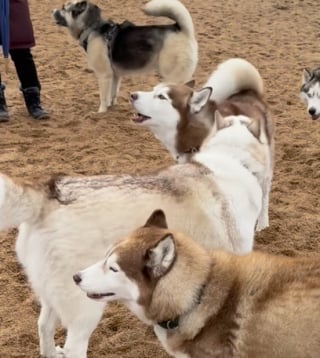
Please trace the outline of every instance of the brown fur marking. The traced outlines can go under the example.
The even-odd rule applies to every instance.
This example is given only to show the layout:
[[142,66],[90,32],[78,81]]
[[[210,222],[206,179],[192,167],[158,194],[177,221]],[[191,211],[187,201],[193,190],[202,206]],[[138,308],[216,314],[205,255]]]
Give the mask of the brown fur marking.
[[[205,107],[198,114],[191,114],[189,110],[189,102],[193,92],[192,89],[184,85],[171,85],[169,93],[173,107],[180,113],[180,121],[178,124],[176,142],[176,148],[179,153],[188,153],[193,148],[199,148],[209,133],[214,121],[216,109],[224,116],[235,115],[244,115],[251,118],[257,118],[262,122],[269,144],[272,142],[274,128],[271,120],[269,119],[270,115],[266,104],[263,100],[261,96],[252,90],[244,90],[236,94],[219,104],[213,101],[209,101]],[[256,137],[258,133],[254,132],[253,133]]]

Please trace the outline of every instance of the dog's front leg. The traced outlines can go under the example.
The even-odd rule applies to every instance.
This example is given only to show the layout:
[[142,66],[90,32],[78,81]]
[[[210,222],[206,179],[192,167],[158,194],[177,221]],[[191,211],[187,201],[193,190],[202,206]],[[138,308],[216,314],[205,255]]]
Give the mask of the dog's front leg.
[[106,112],[108,107],[111,105],[111,101],[112,83],[113,81],[112,74],[108,75],[107,74],[103,74],[103,75],[99,74],[98,76],[97,74],[99,87],[100,104],[98,112],[100,113],[105,112]]
[[40,345],[40,356],[48,358],[56,358],[58,357],[55,346],[54,337],[56,325],[58,321],[58,318],[54,310],[42,300],[41,304],[41,308],[40,315],[38,321],[38,330]]
[[260,231],[269,226],[269,198],[271,187],[271,180],[273,180],[269,177],[262,181],[262,204],[260,213],[258,218],[256,227],[256,231]]
[[98,80],[100,101],[100,105],[98,111],[99,113],[106,112],[111,103],[111,90],[112,86],[113,72],[108,55],[107,47],[105,42],[102,37],[97,36],[92,38],[88,42],[87,53],[87,57],[90,68],[93,69]]
[[86,358],[89,340],[92,333],[98,324],[104,311],[105,303],[99,303],[92,301],[82,301],[82,305],[77,309],[77,313],[67,325],[67,336],[65,344],[63,350],[66,358]]
[[112,86],[111,103],[112,106],[116,104],[116,100],[119,90],[121,79],[119,76],[114,73],[113,76]]

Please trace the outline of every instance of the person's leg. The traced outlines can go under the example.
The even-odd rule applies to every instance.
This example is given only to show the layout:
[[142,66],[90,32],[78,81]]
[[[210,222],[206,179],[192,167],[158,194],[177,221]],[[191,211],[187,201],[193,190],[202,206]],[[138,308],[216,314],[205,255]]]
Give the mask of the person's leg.
[[24,97],[25,103],[29,113],[33,118],[38,119],[43,119],[49,117],[47,112],[41,107],[40,96],[41,85],[38,76],[36,68],[31,51],[28,47],[27,49],[11,49],[10,54],[11,58],[14,63],[16,69],[17,75],[21,85],[21,89]]
[[36,68],[30,48],[24,49],[11,49],[10,54],[11,58],[14,63],[16,70],[18,78],[21,84],[21,89],[25,89],[31,87],[37,87],[40,91],[41,87]]
[[0,76],[0,122],[7,122],[9,119],[6,102],[4,90],[5,90],[5,86],[2,84],[1,77],[1,73]]

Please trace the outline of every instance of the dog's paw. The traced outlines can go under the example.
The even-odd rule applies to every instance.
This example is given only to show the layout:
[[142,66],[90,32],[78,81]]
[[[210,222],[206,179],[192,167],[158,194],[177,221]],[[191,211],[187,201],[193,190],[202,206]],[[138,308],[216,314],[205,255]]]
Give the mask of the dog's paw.
[[103,106],[104,107],[100,106],[98,110],[98,113],[103,113],[107,112],[107,108]]
[[268,220],[263,220],[259,221],[258,219],[258,222],[257,222],[255,230],[258,232],[261,231],[269,226]]
[[261,211],[257,220],[256,227],[255,226],[255,231],[261,231],[269,226],[269,219],[268,210],[263,204],[263,207]]
[[63,358],[65,357],[64,350],[62,347],[58,346],[56,346],[56,356],[54,357],[59,358]]

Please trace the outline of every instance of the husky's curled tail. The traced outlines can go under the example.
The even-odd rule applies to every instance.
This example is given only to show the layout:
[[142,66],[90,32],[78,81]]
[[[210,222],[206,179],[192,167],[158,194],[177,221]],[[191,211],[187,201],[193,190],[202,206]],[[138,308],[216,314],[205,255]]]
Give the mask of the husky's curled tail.
[[212,87],[213,91],[211,97],[211,99],[219,103],[227,99],[231,96],[245,90],[251,90],[255,92],[259,95],[263,95],[263,81],[257,69],[252,64],[245,60],[240,58],[232,58],[220,64],[210,77],[204,86],[205,87]]
[[182,32],[189,36],[194,36],[194,28],[192,19],[189,12],[181,2],[177,0],[150,0],[143,8],[144,13],[150,16],[160,17],[161,16],[169,18],[176,22]]

